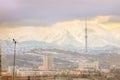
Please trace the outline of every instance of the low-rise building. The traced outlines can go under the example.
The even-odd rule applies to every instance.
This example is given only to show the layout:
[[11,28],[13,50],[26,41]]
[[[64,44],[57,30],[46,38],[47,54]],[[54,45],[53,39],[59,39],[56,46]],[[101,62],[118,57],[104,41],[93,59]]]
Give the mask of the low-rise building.
[[99,62],[97,61],[93,62],[80,62],[79,65],[78,70],[85,71],[90,71],[99,70]]

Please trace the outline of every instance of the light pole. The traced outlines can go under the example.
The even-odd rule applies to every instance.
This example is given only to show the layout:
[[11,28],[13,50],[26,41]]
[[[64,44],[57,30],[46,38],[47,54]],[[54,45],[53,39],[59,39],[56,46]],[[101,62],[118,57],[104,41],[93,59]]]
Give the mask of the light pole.
[[0,78],[2,75],[2,66],[1,55],[2,51],[0,46]]
[[14,54],[13,67],[13,80],[14,80],[15,76],[15,68],[16,62],[15,64],[16,56],[16,43],[17,43],[15,39],[13,39],[14,49]]

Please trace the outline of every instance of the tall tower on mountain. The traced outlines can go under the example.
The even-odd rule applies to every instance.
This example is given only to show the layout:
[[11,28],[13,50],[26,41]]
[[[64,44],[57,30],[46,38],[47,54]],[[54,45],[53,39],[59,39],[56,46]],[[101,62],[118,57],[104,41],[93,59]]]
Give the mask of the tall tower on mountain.
[[2,74],[1,75],[2,70],[2,66],[1,63],[2,65],[1,57],[2,51],[0,46],[0,77]]
[[88,34],[87,21],[87,17],[85,20],[85,51],[87,54],[88,50]]

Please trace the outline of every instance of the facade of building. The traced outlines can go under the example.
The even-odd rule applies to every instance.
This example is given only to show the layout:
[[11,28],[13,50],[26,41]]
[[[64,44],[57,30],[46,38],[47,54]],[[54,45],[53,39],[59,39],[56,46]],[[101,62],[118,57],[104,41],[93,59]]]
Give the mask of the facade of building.
[[47,75],[54,75],[55,73],[55,71],[46,71],[34,70],[17,70],[17,76],[34,76]]
[[[9,75],[13,75],[13,70],[14,66],[9,66],[7,71]],[[15,74],[16,74],[18,67],[19,66],[15,66]]]
[[49,53],[46,53],[44,56],[43,62],[43,66],[44,70],[53,70],[54,68],[54,62],[53,55]]
[[99,70],[99,62],[97,61],[93,62],[80,62],[79,65],[78,70],[85,71],[90,71]]

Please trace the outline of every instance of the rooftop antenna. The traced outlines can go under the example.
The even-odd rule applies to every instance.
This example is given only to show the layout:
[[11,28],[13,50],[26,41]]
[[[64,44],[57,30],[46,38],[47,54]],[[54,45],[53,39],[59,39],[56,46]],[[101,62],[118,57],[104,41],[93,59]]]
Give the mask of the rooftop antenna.
[[88,35],[87,22],[87,18],[85,18],[85,51],[87,54],[88,50]]

